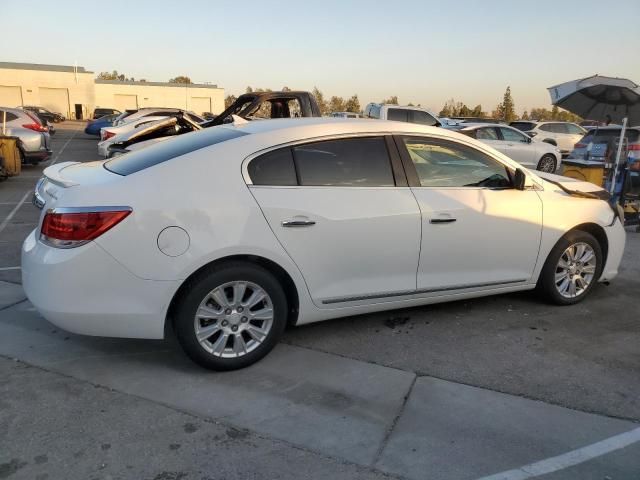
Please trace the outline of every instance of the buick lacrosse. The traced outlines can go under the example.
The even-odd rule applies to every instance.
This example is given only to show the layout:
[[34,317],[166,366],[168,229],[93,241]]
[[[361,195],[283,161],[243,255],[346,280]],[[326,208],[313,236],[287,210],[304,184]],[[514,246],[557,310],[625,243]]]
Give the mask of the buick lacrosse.
[[244,367],[260,359],[273,348],[286,327],[357,314],[537,288],[548,300],[564,306],[583,300],[596,285],[616,277],[626,237],[618,211],[610,206],[605,192],[592,184],[526,169],[484,143],[445,129],[388,121],[314,118],[242,122],[187,134],[107,161],[59,164],[49,167],[35,189],[34,202],[43,209],[39,226],[24,240],[22,255],[23,285],[30,301],[51,322],[68,331],[89,335],[160,339],[172,327],[184,350],[197,363],[211,369],[225,370]]

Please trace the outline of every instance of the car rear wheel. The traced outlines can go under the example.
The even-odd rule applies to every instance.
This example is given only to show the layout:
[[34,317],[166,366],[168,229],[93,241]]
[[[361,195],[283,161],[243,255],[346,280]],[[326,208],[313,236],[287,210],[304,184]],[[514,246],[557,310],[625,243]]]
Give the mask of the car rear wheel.
[[189,357],[203,367],[214,370],[232,370],[245,367],[264,357],[277,343],[285,328],[288,308],[285,294],[278,280],[266,270],[254,264],[233,262],[207,270],[191,281],[177,304],[175,312],[175,329],[178,340]]
[[550,154],[544,154],[540,160],[536,168],[539,171],[550,173],[554,173],[557,167],[557,161],[554,155]]
[[601,248],[595,237],[584,231],[575,230],[570,232],[560,239],[547,258],[538,282],[538,290],[551,302],[560,305],[569,305],[577,303],[583,300],[593,288],[603,268],[603,257]]

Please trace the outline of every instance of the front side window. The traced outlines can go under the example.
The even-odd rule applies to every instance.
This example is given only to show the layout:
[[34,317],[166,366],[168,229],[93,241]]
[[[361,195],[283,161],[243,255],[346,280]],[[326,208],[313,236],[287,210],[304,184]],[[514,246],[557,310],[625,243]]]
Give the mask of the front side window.
[[293,147],[293,154],[300,185],[305,186],[360,186],[364,187],[379,186],[394,186],[394,178],[386,145],[383,137],[367,137],[361,138],[338,139],[306,144]]
[[573,135],[583,135],[585,132],[585,130],[578,126],[574,124],[567,124],[566,126],[568,130],[568,134],[569,133]]
[[513,129],[509,128],[500,127],[503,139],[506,141],[527,143],[527,137],[517,131]]
[[491,157],[471,147],[456,142],[416,137],[404,137],[403,141],[409,156],[416,170],[421,187],[475,187],[498,188],[511,188],[511,183],[506,167]]
[[387,119],[393,121],[409,122],[408,115],[408,110],[393,108],[389,108],[387,114]]

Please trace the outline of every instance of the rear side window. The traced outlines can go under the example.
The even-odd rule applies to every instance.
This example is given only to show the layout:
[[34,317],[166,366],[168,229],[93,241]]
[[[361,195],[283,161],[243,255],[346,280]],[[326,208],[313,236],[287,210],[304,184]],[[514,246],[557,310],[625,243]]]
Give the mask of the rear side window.
[[[6,122],[9,122],[17,119],[18,118],[15,114],[8,112],[6,112]],[[1,109],[0,112],[0,125],[4,120],[4,113]]]
[[339,139],[307,144],[293,147],[293,154],[300,185],[305,186],[360,186],[364,187],[379,186],[394,186],[394,180],[387,148],[383,137],[369,137],[365,138]]
[[167,161],[179,156],[216,144],[243,136],[248,134],[237,130],[220,126],[210,128],[198,134],[178,136],[170,141],[162,142],[128,154],[120,156],[108,161],[104,165],[107,170],[120,175],[126,176]]
[[491,140],[499,140],[497,133],[495,129],[491,127],[487,127],[489,128],[483,128],[477,129],[476,134],[476,138],[478,139]]
[[390,108],[387,113],[387,119],[390,120],[394,121],[409,122],[408,113],[410,111],[406,110],[400,109]]
[[252,182],[255,185],[284,186],[293,186],[297,185],[296,173],[291,148],[284,148],[266,153],[252,160],[248,166],[248,172]]

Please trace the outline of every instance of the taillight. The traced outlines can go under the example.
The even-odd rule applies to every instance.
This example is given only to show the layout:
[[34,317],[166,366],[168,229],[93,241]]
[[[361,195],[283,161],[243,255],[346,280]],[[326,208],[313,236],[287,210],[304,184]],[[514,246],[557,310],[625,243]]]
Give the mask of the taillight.
[[40,240],[52,246],[60,248],[73,248],[84,244],[98,237],[119,223],[131,213],[131,207],[90,207],[88,208],[59,208],[48,211],[43,219],[40,236]]
[[112,132],[107,130],[103,130],[102,133],[102,141],[104,141],[116,135],[116,134]]
[[574,146],[575,149],[586,148],[587,146],[586,144],[580,143],[576,143]]
[[25,128],[39,132],[44,132],[48,131],[47,128],[40,124],[34,123],[30,123],[32,124],[23,124],[22,127]]

